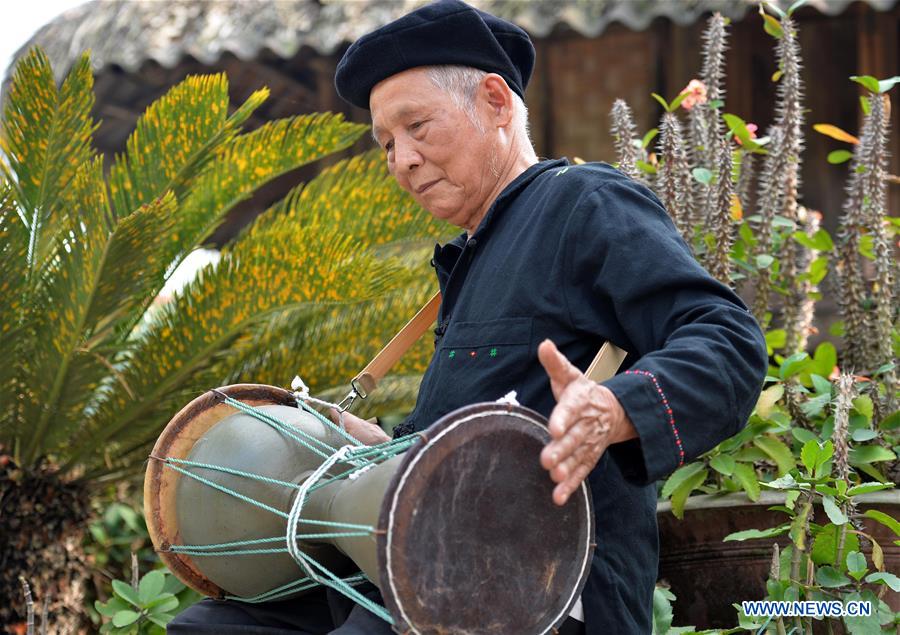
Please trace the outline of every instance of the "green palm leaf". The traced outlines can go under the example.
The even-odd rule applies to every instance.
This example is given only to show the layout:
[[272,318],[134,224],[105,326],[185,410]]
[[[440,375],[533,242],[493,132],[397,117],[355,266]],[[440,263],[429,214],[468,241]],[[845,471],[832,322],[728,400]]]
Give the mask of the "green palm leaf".
[[459,231],[446,223],[436,220],[422,209],[409,195],[400,188],[387,170],[383,152],[373,150],[336,164],[325,170],[306,186],[294,189],[274,208],[275,214],[263,216],[251,231],[278,232],[297,224],[337,223],[344,233],[363,241],[369,246],[427,239],[429,243]]
[[228,112],[229,101],[227,80],[224,74],[202,76],[189,76],[148,107],[137,123],[127,142],[125,154],[117,157],[109,176],[111,197],[117,215],[123,216],[161,196],[167,191],[171,191],[180,199],[190,185],[222,148],[237,135],[242,125],[252,113],[268,96],[268,89],[258,90],[229,117]]
[[89,139],[95,127],[90,115],[94,103],[92,74],[88,56],[82,55],[58,90],[48,60],[42,51],[34,49],[20,61],[13,76],[5,106],[0,144],[9,164],[0,163],[6,179],[15,192],[17,201],[30,231],[30,257],[32,263],[42,264],[56,239],[62,224],[57,216],[63,216],[68,212],[58,206],[60,196],[75,175],[79,167],[93,155]]
[[186,256],[203,242],[235,205],[249,197],[256,189],[277,176],[351,145],[365,130],[364,126],[345,122],[341,115],[322,114],[301,116],[268,123],[255,131],[238,136],[220,146],[204,172],[193,181],[182,197],[174,226],[167,236],[167,242],[160,244],[152,263],[144,262],[142,266],[120,271],[119,279],[128,281],[141,277],[146,292],[140,305],[122,308],[131,317],[115,328],[129,331],[136,325],[152,300],[162,287],[165,279]]
[[184,396],[172,393],[183,386],[193,386],[193,376],[210,363],[215,355],[227,349],[235,339],[268,313],[295,306],[323,302],[352,302],[381,293],[395,268],[393,264],[358,252],[353,242],[334,228],[308,228],[299,228],[276,243],[245,240],[226,252],[217,267],[209,267],[170,304],[166,306],[130,354],[123,378],[137,396],[134,400],[121,391],[109,391],[79,434],[81,441],[76,448],[73,460],[90,456],[95,448],[108,442],[127,444],[152,438],[166,419],[184,403],[176,402]]
[[22,343],[28,341],[27,332],[28,323],[24,320],[24,305],[27,278],[26,269],[29,235],[26,227],[14,203],[13,193],[8,183],[4,182],[0,187],[0,299],[0,353],[5,361],[0,366],[0,430],[11,433],[16,416],[15,397],[19,392],[16,388],[17,365],[14,360],[20,359],[18,352]]
[[[176,209],[174,197],[170,194],[147,205],[123,220],[111,232],[109,227],[110,211],[101,159],[89,163],[77,177],[66,196],[80,203],[81,212],[60,248],[58,269],[53,270],[42,296],[47,298],[47,308],[35,314],[36,346],[26,365],[25,382],[30,385],[44,385],[39,404],[28,404],[22,419],[30,421],[24,455],[27,461],[34,460],[43,448],[51,448],[66,435],[66,430],[77,427],[90,396],[115,369],[102,351],[92,350],[88,339],[97,327],[96,319],[115,310],[121,288],[110,289],[103,281],[109,278],[108,270],[121,270],[122,264],[139,261],[141,256],[151,257],[160,236],[156,229],[164,228]],[[125,292],[140,293],[140,278]]]

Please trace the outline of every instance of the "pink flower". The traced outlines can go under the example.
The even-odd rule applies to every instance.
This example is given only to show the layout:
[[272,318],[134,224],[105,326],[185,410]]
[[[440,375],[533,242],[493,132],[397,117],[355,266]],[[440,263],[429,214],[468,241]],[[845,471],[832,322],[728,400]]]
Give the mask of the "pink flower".
[[696,105],[706,103],[707,99],[707,89],[704,83],[697,79],[692,79],[689,83],[686,88],[681,91],[679,95],[687,93],[687,97],[681,102],[681,106],[687,110],[691,110]]

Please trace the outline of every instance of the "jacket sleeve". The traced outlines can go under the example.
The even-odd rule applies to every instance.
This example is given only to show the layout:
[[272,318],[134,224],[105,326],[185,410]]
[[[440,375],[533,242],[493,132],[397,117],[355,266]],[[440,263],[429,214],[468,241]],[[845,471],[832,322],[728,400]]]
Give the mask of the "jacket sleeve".
[[[766,345],[759,325],[733,290],[713,279],[696,261],[653,192],[630,179],[613,179],[581,197],[567,227],[567,274],[572,284],[565,286],[570,316],[576,329],[597,333],[597,323],[612,324],[613,333],[600,333],[630,353],[631,367],[603,383],[615,394],[636,429],[639,438],[610,448],[610,453],[628,479],[641,484],[657,481],[739,431],[745,424],[760,392],[767,365]],[[600,319],[612,312],[615,319]]]

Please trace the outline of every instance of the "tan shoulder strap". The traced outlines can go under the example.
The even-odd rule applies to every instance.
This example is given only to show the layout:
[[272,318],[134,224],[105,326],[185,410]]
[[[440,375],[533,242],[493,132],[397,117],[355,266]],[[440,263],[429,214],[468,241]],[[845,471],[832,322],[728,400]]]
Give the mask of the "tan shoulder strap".
[[[437,318],[442,295],[438,291],[351,382],[352,387],[362,399],[375,390],[378,384],[409,349],[431,326]],[[626,355],[625,351],[607,341],[601,347],[585,374],[591,380],[601,382],[614,376]]]

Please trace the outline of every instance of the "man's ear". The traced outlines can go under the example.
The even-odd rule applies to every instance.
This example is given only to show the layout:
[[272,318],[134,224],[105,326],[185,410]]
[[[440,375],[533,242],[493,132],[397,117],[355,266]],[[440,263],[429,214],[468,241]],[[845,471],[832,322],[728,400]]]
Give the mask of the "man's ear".
[[513,93],[503,78],[496,74],[490,73],[482,78],[478,90],[478,100],[488,112],[492,123],[500,127],[504,127],[509,124],[512,119],[513,109]]

